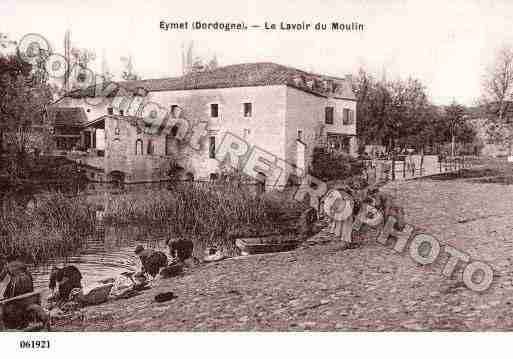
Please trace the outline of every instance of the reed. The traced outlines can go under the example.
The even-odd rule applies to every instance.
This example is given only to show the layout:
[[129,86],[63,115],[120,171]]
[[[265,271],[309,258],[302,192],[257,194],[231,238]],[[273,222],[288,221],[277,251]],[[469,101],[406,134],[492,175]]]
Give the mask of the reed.
[[0,214],[0,256],[16,255],[25,258],[27,262],[41,263],[54,258],[64,257],[74,253],[85,243],[87,236],[94,232],[96,224],[95,212],[99,205],[104,208],[104,220],[106,224],[117,225],[133,224],[163,229],[167,233],[173,236],[190,238],[205,244],[211,241],[217,244],[233,244],[236,237],[282,233],[284,229],[280,215],[283,211],[289,212],[298,205],[292,201],[284,201],[282,197],[258,196],[228,184],[197,187],[189,185],[180,185],[171,190],[150,190],[117,194],[107,194],[93,198],[69,198],[57,192],[39,194],[36,207],[29,209],[14,206]]
[[129,223],[140,222],[166,226],[173,235],[177,236],[207,239],[212,237],[229,239],[235,236],[252,235],[280,231],[280,224],[275,212],[286,203],[281,199],[268,198],[264,196],[258,197],[246,191],[242,191],[230,185],[218,185],[198,188],[190,185],[184,185],[171,190],[161,190],[113,195],[108,198],[105,219],[112,223]]
[[82,199],[78,198],[68,198],[60,193],[55,192],[40,194],[37,205],[34,209],[27,209],[14,205],[0,215],[0,256],[14,255],[22,257],[28,262],[39,263],[58,257],[69,255],[82,245],[84,235],[91,233],[94,228],[95,221],[93,208]]

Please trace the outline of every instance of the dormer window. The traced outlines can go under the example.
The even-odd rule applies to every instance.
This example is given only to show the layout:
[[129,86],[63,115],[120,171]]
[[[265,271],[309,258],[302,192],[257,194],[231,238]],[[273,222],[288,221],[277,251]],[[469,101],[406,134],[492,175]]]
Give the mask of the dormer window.
[[304,85],[304,80],[302,76],[300,75],[296,75],[298,76],[295,76],[293,80],[295,85],[299,87]]

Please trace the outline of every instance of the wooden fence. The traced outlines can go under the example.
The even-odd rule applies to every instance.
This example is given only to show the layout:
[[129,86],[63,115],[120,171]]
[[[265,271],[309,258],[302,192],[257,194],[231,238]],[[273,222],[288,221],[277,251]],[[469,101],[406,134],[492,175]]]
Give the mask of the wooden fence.
[[435,163],[431,162],[427,167],[422,159],[419,163],[410,162],[405,159],[401,160],[365,160],[364,163],[368,177],[373,177],[376,181],[403,180],[411,179],[419,177],[459,171],[463,169],[469,168],[475,165],[477,160],[477,156],[461,156],[457,157],[450,157],[439,160]]

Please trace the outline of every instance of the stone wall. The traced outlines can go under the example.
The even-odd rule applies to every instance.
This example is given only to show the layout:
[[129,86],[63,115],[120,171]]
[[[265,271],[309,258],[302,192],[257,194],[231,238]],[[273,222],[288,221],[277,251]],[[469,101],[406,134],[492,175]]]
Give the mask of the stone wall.
[[[183,115],[189,122],[190,127],[206,123],[207,130],[201,140],[199,149],[168,140],[164,134],[151,135],[137,129],[133,122],[113,117],[106,117],[105,132],[105,148],[104,167],[106,175],[114,171],[124,172],[126,182],[147,181],[165,179],[172,160],[185,169],[183,173],[190,173],[196,179],[208,179],[212,173],[219,172],[219,162],[209,157],[209,145],[210,137],[215,137],[216,149],[221,143],[225,135],[229,133],[244,139],[252,146],[256,146],[289,163],[296,164],[298,128],[302,131],[302,140],[306,146],[305,160],[305,169],[310,164],[312,151],[318,136],[325,136],[328,132],[352,135],[356,134],[356,102],[313,95],[284,85],[151,92],[145,97],[145,102],[152,102],[169,112],[174,104],[184,109]],[[105,101],[95,106],[82,99],[70,99],[65,102],[67,106],[83,106],[90,121],[107,114],[107,107],[112,106],[112,101]],[[342,116],[344,107],[354,111],[354,125],[342,125]],[[326,106],[334,106],[334,125],[326,125],[324,119]],[[211,104],[218,104],[218,117],[212,117]],[[244,103],[251,103],[251,115],[244,114]],[[138,113],[124,108],[124,115],[132,115]],[[153,153],[148,153],[148,141],[153,143]],[[136,143],[142,143],[142,151],[136,152]],[[114,101],[114,113],[119,115],[119,109]],[[287,176],[281,176],[281,184],[285,184]]]
[[[197,179],[208,179],[211,173],[219,172],[219,161],[209,158],[208,137],[215,136],[216,147],[219,146],[227,132],[244,139],[251,145],[255,145],[273,154],[284,158],[284,149],[286,86],[281,85],[276,86],[246,87],[213,89],[153,92],[148,95],[150,100],[166,108],[170,109],[172,105],[177,105],[184,109],[184,117],[194,124],[207,123],[208,131],[201,144],[201,149],[197,151],[191,148],[182,148],[177,154],[180,164]],[[251,116],[244,116],[244,103],[252,103]],[[218,118],[211,117],[211,104],[218,104]]]
[[[306,146],[305,161],[306,159],[305,168],[308,168],[311,163],[314,146],[325,137],[327,133],[332,133],[352,135],[356,135],[356,101],[322,97],[301,91],[294,88],[288,87],[287,92],[286,126],[285,159],[290,163],[297,164],[298,130],[301,130],[301,140]],[[351,109],[354,113],[354,122],[350,125],[344,125],[342,120],[344,109]],[[325,109],[328,105],[334,108],[333,124],[325,124]]]
[[[145,133],[141,128],[136,126],[127,120],[120,118],[106,117],[105,124],[105,145],[104,168],[107,175],[112,172],[117,171],[124,173],[126,182],[131,182],[161,180],[166,178],[167,174],[172,158],[165,155],[165,138],[162,136],[158,136]],[[148,151],[150,142],[154,151]]]

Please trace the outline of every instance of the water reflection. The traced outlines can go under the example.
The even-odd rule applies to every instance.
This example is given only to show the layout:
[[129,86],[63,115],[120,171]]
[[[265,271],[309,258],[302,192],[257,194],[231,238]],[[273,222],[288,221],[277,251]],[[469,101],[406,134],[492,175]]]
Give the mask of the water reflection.
[[84,246],[78,255],[52,261],[44,265],[33,268],[34,284],[36,290],[41,290],[45,299],[50,293],[48,288],[49,274],[52,265],[61,266],[71,264],[75,265],[82,272],[83,278],[82,283],[85,288],[98,286],[100,280],[117,276],[128,270],[134,271],[139,269],[139,260],[134,253],[134,249],[137,244],[141,244],[149,248],[160,250],[167,254],[168,252],[165,242],[170,237],[165,229],[131,225],[123,226],[106,226],[100,225],[94,234],[85,238]]

